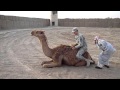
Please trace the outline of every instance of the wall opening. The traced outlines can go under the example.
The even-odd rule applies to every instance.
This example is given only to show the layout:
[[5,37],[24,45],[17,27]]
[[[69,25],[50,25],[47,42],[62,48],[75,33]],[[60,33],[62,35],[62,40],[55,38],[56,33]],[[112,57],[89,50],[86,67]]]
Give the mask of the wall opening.
[[57,11],[52,11],[53,15],[58,13],[57,12]]
[[55,26],[55,22],[52,22],[52,26]]

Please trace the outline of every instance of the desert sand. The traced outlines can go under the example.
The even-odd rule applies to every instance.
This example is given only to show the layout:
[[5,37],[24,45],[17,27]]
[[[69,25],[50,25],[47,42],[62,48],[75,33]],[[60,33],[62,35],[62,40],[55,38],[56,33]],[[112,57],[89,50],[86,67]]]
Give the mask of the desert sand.
[[[79,27],[79,32],[81,32],[85,37],[88,44],[88,51],[94,60],[95,60],[96,64],[89,67],[82,66],[80,67],[68,66],[64,65],[60,67],[50,68],[42,68],[41,64],[43,60],[44,61],[51,60],[51,59],[45,56],[42,50],[41,44],[38,38],[33,36],[31,36],[31,31],[37,29],[41,30],[45,30],[45,34],[46,34],[49,47],[52,48],[57,46],[61,44],[70,45],[75,43],[74,37],[71,32],[71,31],[73,27],[47,27],[43,28],[26,29],[8,30],[0,30],[0,79],[120,79],[120,32],[120,28],[101,28],[83,27]],[[95,67],[97,63],[100,50],[95,46],[94,41],[94,36],[95,36],[98,35],[102,38],[112,43],[117,50],[114,54],[110,60],[110,68],[97,69]]]

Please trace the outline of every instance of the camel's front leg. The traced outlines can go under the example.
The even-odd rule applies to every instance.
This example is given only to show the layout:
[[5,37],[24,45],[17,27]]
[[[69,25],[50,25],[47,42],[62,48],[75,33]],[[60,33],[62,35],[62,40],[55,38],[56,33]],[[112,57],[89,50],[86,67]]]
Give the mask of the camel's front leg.
[[48,61],[44,61],[40,64],[42,65],[44,64],[48,64],[54,61],[52,60]]
[[61,66],[62,61],[63,57],[61,54],[58,59],[54,59],[53,62],[48,63],[50,64],[43,64],[43,67],[46,68],[58,67]]
[[61,66],[60,64],[53,62],[52,62],[48,64],[43,64],[44,69],[45,68],[49,68]]

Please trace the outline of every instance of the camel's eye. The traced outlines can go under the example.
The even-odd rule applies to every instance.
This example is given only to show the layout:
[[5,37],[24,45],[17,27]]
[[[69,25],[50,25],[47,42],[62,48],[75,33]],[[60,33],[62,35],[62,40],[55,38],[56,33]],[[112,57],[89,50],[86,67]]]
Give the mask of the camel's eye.
[[38,31],[35,33],[39,34],[43,34],[43,32]]
[[43,32],[40,32],[40,34],[43,34]]

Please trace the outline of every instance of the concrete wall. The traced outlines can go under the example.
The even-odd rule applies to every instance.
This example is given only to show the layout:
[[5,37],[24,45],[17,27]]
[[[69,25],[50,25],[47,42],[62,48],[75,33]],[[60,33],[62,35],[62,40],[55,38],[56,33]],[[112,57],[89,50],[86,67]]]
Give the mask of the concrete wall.
[[[50,19],[34,18],[20,17],[12,16],[8,16],[0,15],[0,30],[9,29],[19,29],[32,28],[36,28],[50,26]],[[105,19],[58,19],[58,26],[73,27],[111,27],[120,28],[120,18],[113,19],[111,18],[107,18]]]
[[58,21],[58,25],[60,26],[64,26],[71,27],[69,26],[74,27],[115,27],[120,28],[120,18],[113,19],[109,18],[105,18],[107,19],[59,19]]
[[36,28],[50,26],[50,20],[48,19],[34,18],[20,17],[12,16],[8,16],[0,15],[0,29],[4,30],[5,29],[16,29],[31,28]]

